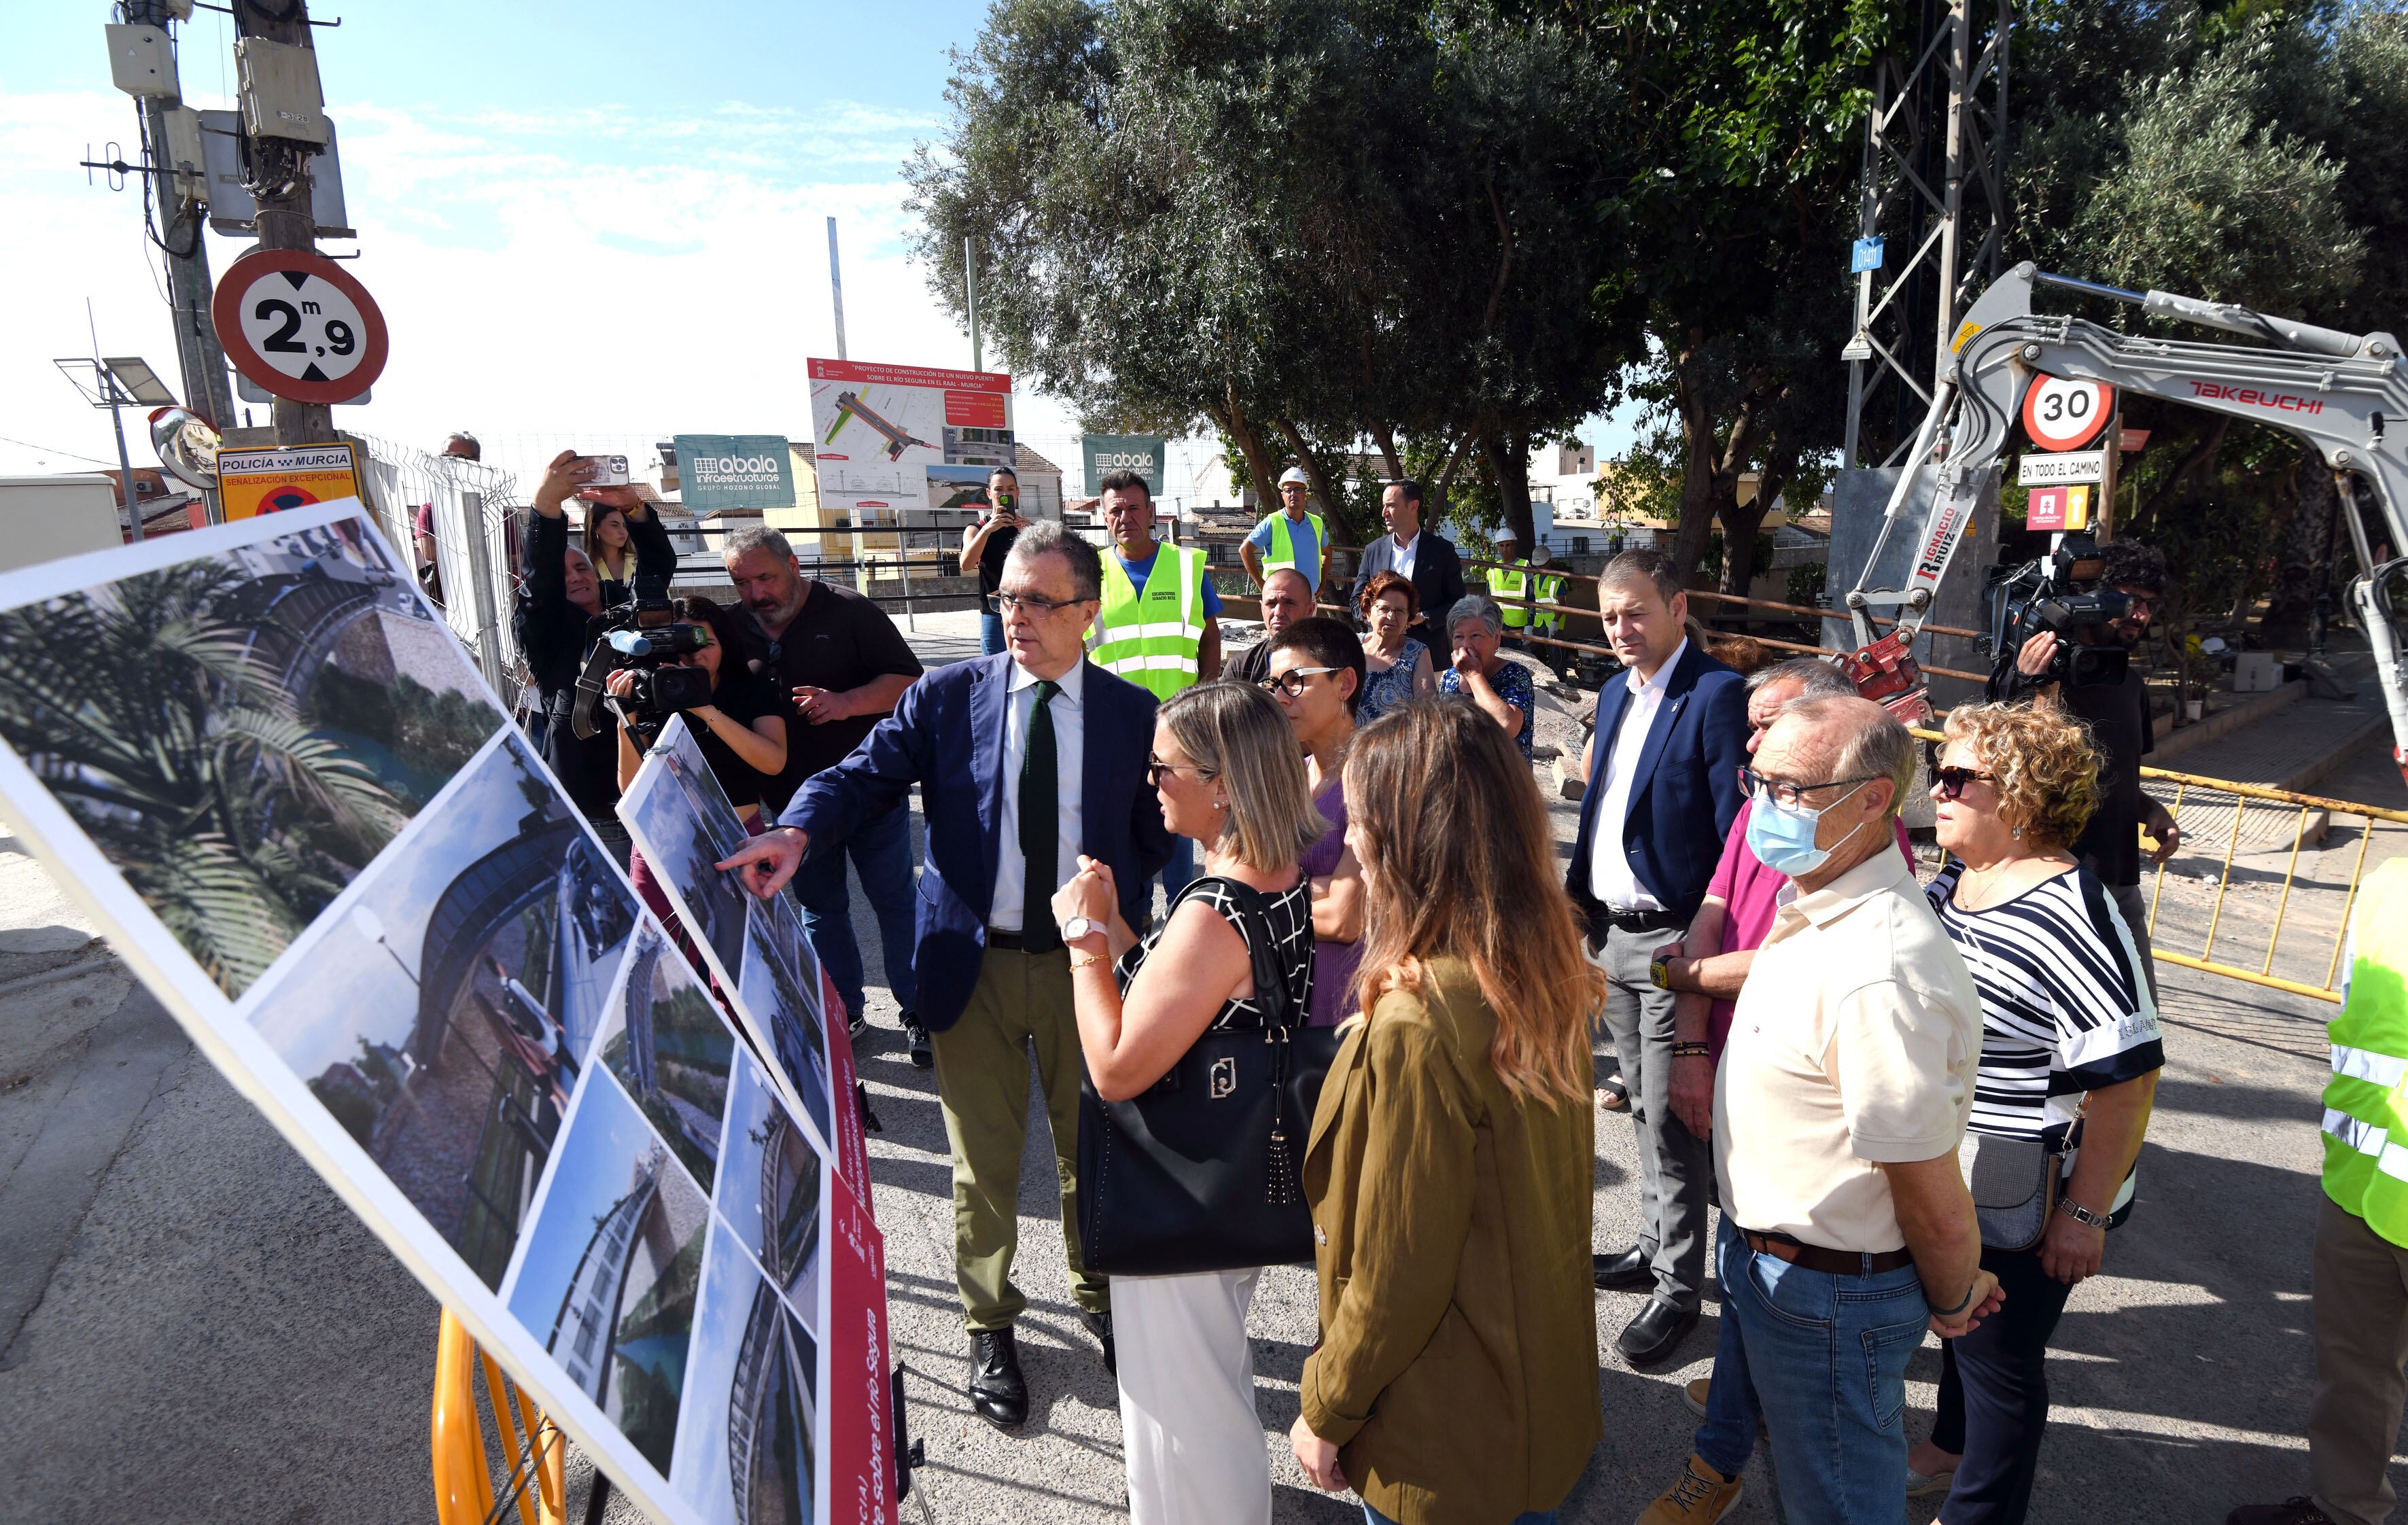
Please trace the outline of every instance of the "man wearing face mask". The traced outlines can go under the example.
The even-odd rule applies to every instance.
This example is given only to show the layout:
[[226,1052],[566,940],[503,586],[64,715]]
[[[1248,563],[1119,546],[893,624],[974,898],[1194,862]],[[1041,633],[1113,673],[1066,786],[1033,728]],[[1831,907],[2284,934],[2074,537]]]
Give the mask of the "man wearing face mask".
[[[2070,686],[2050,682],[2036,690],[2038,702],[2056,705],[2088,724],[2100,759],[2100,804],[2071,850],[2110,892],[2133,937],[2154,1002],[2157,992],[2148,933],[2148,908],[2140,887],[2139,828],[2144,823],[2157,844],[2151,861],[2162,865],[2180,847],[2182,834],[2166,806],[2143,792],[2139,773],[2143,757],[2154,749],[2154,729],[2144,679],[2136,663],[2120,682]],[[2090,644],[2119,643],[2128,650],[2140,645],[2165,596],[2169,566],[2160,550],[2133,542],[2118,540],[2100,549],[2101,575],[2097,585],[2123,593],[2129,602],[2123,618],[2079,633]],[[2057,652],[2060,637],[2045,630],[2029,638],[2018,653],[2017,667],[2028,679],[2045,673]]]
[[[1966,965],[1893,844],[1894,817],[1915,770],[1911,735],[1878,705],[1855,696],[1805,699],[1787,705],[1764,736],[1748,777],[1747,845],[1766,867],[1791,879],[1742,988],[1715,1082],[1713,1139],[1723,1215],[1716,1251],[1724,1317],[1716,1380],[1749,1384],[1761,1406],[1787,1512],[1797,1520],[1898,1519],[1907,1482],[1904,1371],[1927,1327],[1947,1339],[1967,1333],[1999,1305],[1996,1276],[1982,1269],[1978,1222],[1958,1162],[1982,1047],[1980,996]],[[1716,1519],[1737,1497],[1740,1480],[1694,1457],[1682,1482],[1642,1518],[1649,1522]]]

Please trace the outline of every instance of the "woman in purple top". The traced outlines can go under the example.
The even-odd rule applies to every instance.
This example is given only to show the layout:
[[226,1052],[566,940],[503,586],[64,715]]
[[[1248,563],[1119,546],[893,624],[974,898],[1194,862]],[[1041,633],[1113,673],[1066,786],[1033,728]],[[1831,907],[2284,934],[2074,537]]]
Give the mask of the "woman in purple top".
[[1352,991],[1363,926],[1363,887],[1360,867],[1345,841],[1346,814],[1341,780],[1345,760],[1355,734],[1354,706],[1364,682],[1366,665],[1359,639],[1344,622],[1330,617],[1315,616],[1295,621],[1270,638],[1265,687],[1283,708],[1304,751],[1315,805],[1333,824],[1299,859],[1300,870],[1311,881],[1315,946],[1313,977],[1307,1019],[1311,1025],[1334,1026],[1354,1006]]

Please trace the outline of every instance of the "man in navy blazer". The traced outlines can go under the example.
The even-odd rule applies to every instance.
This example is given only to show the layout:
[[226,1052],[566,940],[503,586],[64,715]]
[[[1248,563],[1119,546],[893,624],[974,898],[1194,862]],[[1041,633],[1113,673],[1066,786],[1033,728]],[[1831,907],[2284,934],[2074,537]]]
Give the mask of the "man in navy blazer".
[[1713,1154],[1668,1105],[1675,1041],[1672,991],[1656,987],[1650,968],[1655,948],[1678,937],[1701,902],[1742,799],[1737,774],[1747,759],[1744,679],[1687,639],[1685,593],[1670,560],[1651,549],[1615,556],[1599,576],[1599,619],[1627,672],[1600,692],[1578,836],[1568,874],[1568,890],[1587,918],[1591,955],[1609,976],[1604,1019],[1628,1088],[1641,1162],[1639,1243],[1624,1252],[1595,1258],[1598,1287],[1652,1290],[1652,1297],[1619,1335],[1618,1346],[1635,1366],[1667,1361],[1696,1323],[1705,1265]]
[[1448,649],[1443,638],[1450,611],[1467,591],[1459,555],[1454,544],[1423,525],[1424,491],[1417,481],[1407,479],[1388,483],[1383,490],[1383,516],[1391,532],[1363,549],[1354,587],[1359,592],[1380,571],[1395,571],[1414,586],[1418,616],[1407,634],[1439,653]]
[[1074,1301],[1112,1364],[1108,1283],[1083,1268],[1076,1205],[1077,1128],[1082,1067],[1068,956],[1049,906],[1054,890],[1076,875],[1082,852],[1111,865],[1130,925],[1145,924],[1149,882],[1169,858],[1170,841],[1147,775],[1156,706],[1152,694],[1085,662],[1082,638],[1100,607],[1100,567],[1096,549],[1048,520],[1022,530],[999,579],[1007,652],[944,667],[919,679],[845,762],[809,779],[771,831],[731,858],[756,893],[774,893],[808,854],[832,850],[852,826],[900,805],[914,781],[922,788],[925,854],[916,897],[920,1019],[928,1032],[953,1162],[956,1276],[972,1349],[968,1394],[981,1416],[1007,1431],[1024,1422],[1028,1405],[1011,1326],[1027,1301],[1010,1280],[1032,1049],[1047,1102]]

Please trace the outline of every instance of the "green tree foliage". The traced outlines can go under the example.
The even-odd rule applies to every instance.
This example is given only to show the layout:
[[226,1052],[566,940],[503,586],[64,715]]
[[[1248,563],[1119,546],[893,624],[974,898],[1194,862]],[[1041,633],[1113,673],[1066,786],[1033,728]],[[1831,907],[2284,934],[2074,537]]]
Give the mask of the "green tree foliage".
[[406,816],[368,766],[303,722],[290,692],[251,652],[251,628],[220,619],[216,609],[249,579],[225,563],[194,562],[0,615],[0,660],[11,676],[0,688],[0,731],[170,931],[230,997],[237,997],[396,832]]

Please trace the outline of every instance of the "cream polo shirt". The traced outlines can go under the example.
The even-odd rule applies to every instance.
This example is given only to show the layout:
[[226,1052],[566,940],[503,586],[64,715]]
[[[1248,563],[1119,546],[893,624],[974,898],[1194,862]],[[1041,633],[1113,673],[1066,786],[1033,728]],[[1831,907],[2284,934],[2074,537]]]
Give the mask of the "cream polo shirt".
[[1882,1162],[1912,1162],[1956,1153],[1966,1129],[1981,1052],[1982,1019],[1975,983],[1914,879],[1885,837],[1884,849],[1814,892],[1784,888],[1773,926],[1752,962],[1715,1079],[1713,1135],[1722,1206],[1736,1225],[1842,1251],[1878,1253],[1905,1246]]

